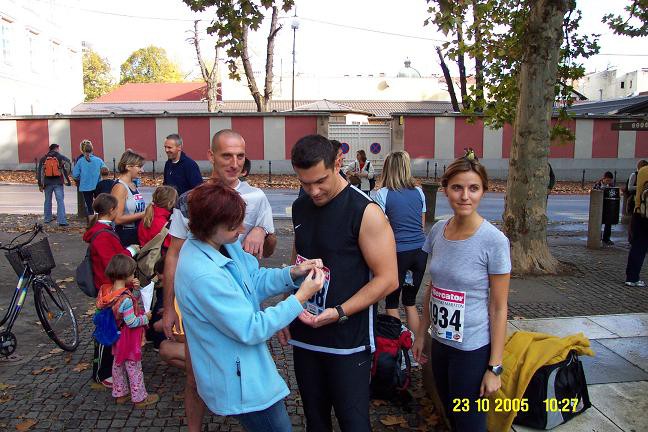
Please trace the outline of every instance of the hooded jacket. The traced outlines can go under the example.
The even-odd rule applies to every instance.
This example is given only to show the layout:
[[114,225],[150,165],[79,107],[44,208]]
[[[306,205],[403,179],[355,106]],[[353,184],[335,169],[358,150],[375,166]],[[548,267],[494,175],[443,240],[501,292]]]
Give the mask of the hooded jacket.
[[92,265],[94,281],[96,287],[99,293],[100,287],[105,284],[111,284],[110,280],[105,274],[105,270],[111,258],[117,254],[123,254],[130,257],[131,255],[130,251],[122,246],[119,239],[111,226],[101,222],[97,222],[85,232],[82,239],[88,244],[94,234],[102,230],[107,232],[98,234],[90,246],[90,253]]
[[[153,217],[151,225],[149,228],[145,228],[143,221],[138,225],[138,238],[139,244],[143,247],[159,233],[169,221],[171,216],[171,211],[153,204],[152,203],[153,211]],[[163,248],[168,248],[170,243],[170,237],[167,236],[163,244]]]

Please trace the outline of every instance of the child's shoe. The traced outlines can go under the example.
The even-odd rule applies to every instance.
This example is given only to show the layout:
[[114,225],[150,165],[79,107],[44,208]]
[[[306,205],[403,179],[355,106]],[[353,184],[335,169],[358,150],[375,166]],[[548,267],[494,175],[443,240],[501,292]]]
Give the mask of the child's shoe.
[[156,404],[159,400],[159,395],[156,393],[149,393],[147,397],[147,398],[140,402],[136,403],[135,404],[135,408],[141,409]]
[[122,405],[129,401],[130,401],[130,395],[124,395],[126,396],[121,396],[116,398],[116,404]]

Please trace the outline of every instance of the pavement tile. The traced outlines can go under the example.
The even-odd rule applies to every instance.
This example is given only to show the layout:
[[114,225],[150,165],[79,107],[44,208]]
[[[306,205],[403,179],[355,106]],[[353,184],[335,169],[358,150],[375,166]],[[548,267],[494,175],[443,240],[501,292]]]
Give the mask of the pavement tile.
[[527,331],[545,333],[560,336],[562,337],[582,332],[587,337],[591,339],[608,338],[612,338],[617,337],[617,335],[597,324],[585,317],[573,317],[569,318],[554,318],[534,319],[528,320],[524,319],[518,320],[512,320],[512,324],[520,330]]
[[598,340],[591,341],[591,345],[596,357],[582,356],[580,358],[583,364],[585,374],[588,384],[596,384],[626,382],[644,380],[648,380],[648,374],[619,355],[604,346]]
[[[621,432],[623,431],[597,409],[593,406],[583,413],[573,418],[568,422],[556,427],[551,431],[560,432]],[[513,425],[513,431],[518,432],[532,432],[538,430],[518,425]]]
[[588,386],[591,402],[613,422],[621,429],[628,432],[634,431],[638,432],[643,431],[648,431],[648,397],[648,381],[592,385]]
[[588,318],[601,326],[617,334],[622,337],[637,337],[648,336],[648,314],[641,313],[639,314],[624,314],[601,316],[590,316]]
[[645,371],[648,372],[648,337],[628,337],[630,338],[606,339],[600,339],[598,342]]

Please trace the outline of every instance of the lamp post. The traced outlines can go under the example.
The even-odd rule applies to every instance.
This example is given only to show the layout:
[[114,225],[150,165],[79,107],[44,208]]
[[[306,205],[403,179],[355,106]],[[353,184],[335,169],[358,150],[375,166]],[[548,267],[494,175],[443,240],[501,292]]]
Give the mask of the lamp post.
[[295,107],[295,53],[296,35],[296,31],[299,27],[299,22],[296,16],[296,7],[295,12],[292,23],[291,22],[291,27],[293,31],[293,39],[292,62],[292,81],[291,104],[291,111],[294,111]]

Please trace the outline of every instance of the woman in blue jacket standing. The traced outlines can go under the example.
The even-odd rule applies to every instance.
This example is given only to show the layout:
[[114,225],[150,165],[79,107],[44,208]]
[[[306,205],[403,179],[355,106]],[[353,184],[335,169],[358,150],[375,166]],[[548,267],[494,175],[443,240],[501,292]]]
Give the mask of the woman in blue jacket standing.
[[101,179],[101,169],[105,164],[102,159],[94,155],[92,143],[88,140],[84,140],[81,144],[83,152],[81,156],[77,159],[72,173],[86,204],[86,213],[89,219],[94,213],[92,206],[94,196],[94,192],[98,183]]
[[[211,411],[217,414],[234,416],[247,431],[291,431],[291,424],[283,400],[290,392],[278,372],[265,342],[303,312],[303,304],[323,287],[324,279],[321,260],[309,260],[300,265],[276,269],[259,268],[257,260],[251,255],[244,252],[237,238],[244,230],[242,224],[245,212],[245,203],[236,191],[218,182],[209,182],[194,189],[189,196],[189,225],[192,235],[184,244],[181,250],[175,276],[175,293],[183,319],[190,354],[199,394]],[[261,310],[260,303],[266,298],[296,290],[296,292],[274,306]],[[305,277],[299,287],[294,281]]]

